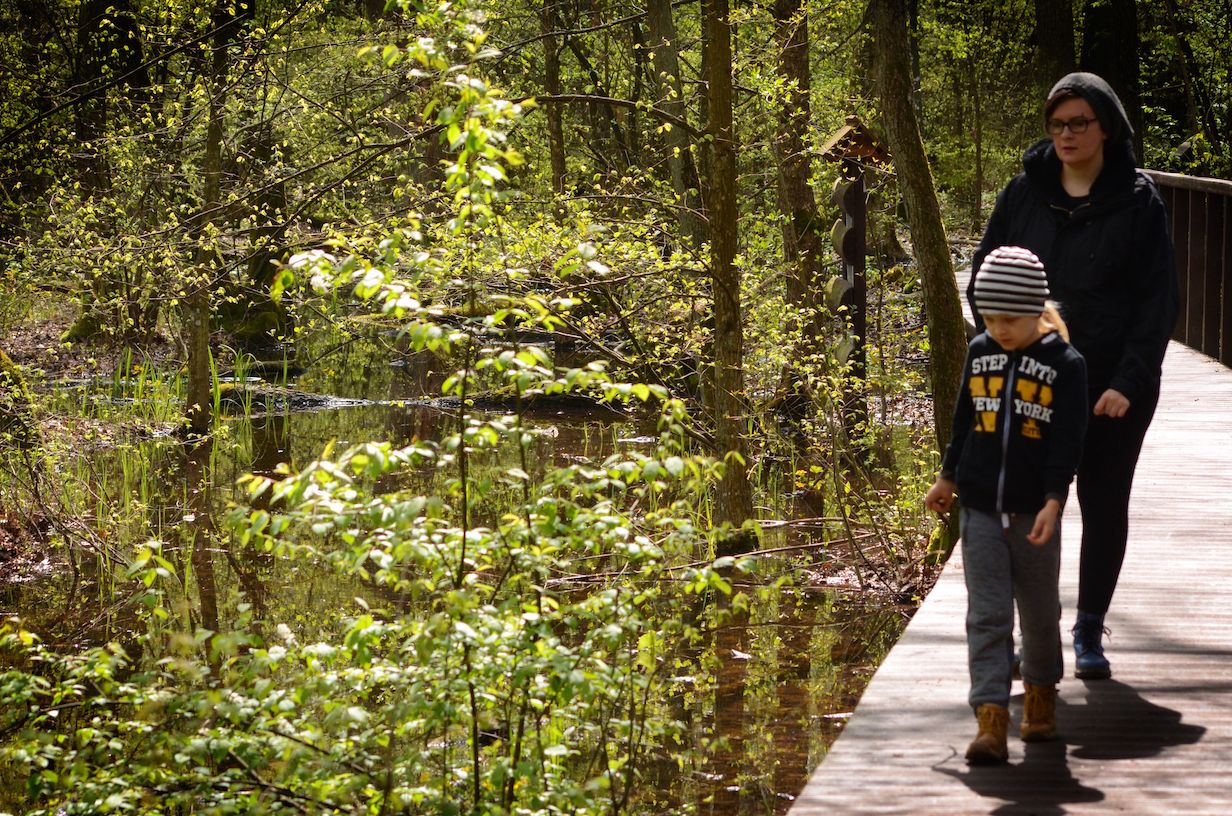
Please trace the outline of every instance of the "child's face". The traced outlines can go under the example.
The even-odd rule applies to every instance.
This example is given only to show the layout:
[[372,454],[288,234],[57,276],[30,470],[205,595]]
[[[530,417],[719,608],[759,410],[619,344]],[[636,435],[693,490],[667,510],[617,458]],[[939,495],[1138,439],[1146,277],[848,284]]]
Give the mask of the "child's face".
[[1039,316],[999,314],[983,314],[983,318],[989,335],[1006,351],[1020,350],[1030,345],[1041,336]]

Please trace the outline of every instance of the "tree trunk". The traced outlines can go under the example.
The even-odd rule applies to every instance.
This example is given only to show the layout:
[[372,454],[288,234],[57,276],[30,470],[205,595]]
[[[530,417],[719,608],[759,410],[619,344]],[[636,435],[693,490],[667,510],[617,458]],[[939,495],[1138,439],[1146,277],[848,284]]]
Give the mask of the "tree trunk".
[[[607,158],[612,165],[617,169],[623,170],[629,166],[630,160],[628,142],[614,107],[606,101],[596,100],[590,103],[594,140],[600,149],[599,155]],[[576,34],[566,37],[566,45],[586,74],[596,96],[602,98],[608,98],[612,96],[607,90],[583,43]],[[616,155],[617,162],[611,162],[613,151]],[[558,26],[560,18],[552,11]]]
[[922,96],[922,85],[919,46],[921,31],[919,12],[920,0],[906,0],[907,4],[908,26],[908,40],[910,47],[910,65],[912,94],[911,99],[919,127],[922,132],[926,125],[925,115]]
[[708,132],[713,138],[710,189],[711,257],[711,281],[714,303],[714,333],[713,346],[714,386],[712,393],[716,442],[719,454],[725,457],[727,467],[719,486],[718,519],[738,527],[752,516],[751,490],[747,476],[747,456],[743,433],[745,425],[743,398],[743,342],[739,271],[734,262],[737,249],[737,180],[732,92],[732,58],[728,0],[704,0],[703,11],[708,37],[709,123]]
[[[77,177],[84,200],[109,193],[113,184],[105,141],[108,134],[110,113],[108,93],[93,93],[100,84],[116,76],[127,76],[118,86],[121,92],[148,87],[148,73],[137,69],[144,59],[130,0],[86,0],[79,9],[76,36],[77,52],[73,75],[74,86],[82,98],[74,107]],[[63,337],[67,340],[89,339],[107,327],[124,335],[145,333],[153,326],[127,322],[132,304],[122,302],[129,293],[115,277],[100,270],[82,293],[82,308],[76,320]]]
[[[677,46],[677,38],[670,0],[648,0],[647,16],[654,73],[657,81],[658,108],[681,121],[687,121],[687,111],[684,100]],[[679,214],[678,219],[682,235],[691,239],[696,247],[706,241],[706,225],[701,213],[700,184],[688,134],[683,129],[668,126],[665,137],[668,150],[668,161]]]
[[974,170],[971,229],[978,232],[983,226],[982,209],[982,198],[984,181],[983,164],[983,116],[982,93],[978,67],[975,58],[968,58],[970,93],[972,104],[972,118],[973,122],[972,135],[974,158]]
[[1082,70],[1098,74],[1110,84],[1121,100],[1134,131],[1134,147],[1138,158],[1142,157],[1143,123],[1139,76],[1139,39],[1136,0],[1086,0],[1084,6],[1083,33],[1080,66]]
[[[562,110],[563,102],[551,102],[546,105],[545,115],[547,119],[552,193],[556,197],[563,197],[565,186],[566,158],[564,140]],[[541,28],[543,36],[545,76],[544,83],[545,91],[548,95],[557,96],[561,93],[559,46],[555,33],[556,15],[554,7],[558,0],[545,0],[540,15]],[[561,203],[557,200],[554,204],[554,212],[558,220],[562,217]]]
[[[79,9],[76,39],[77,57],[73,80],[80,92],[90,91],[120,66],[127,39],[121,36],[114,17],[119,13],[113,0],[86,0]],[[77,148],[78,177],[85,196],[110,190],[110,172],[102,141],[107,129],[108,118],[107,93],[100,93],[83,100],[74,107]]]
[[251,6],[230,6],[227,0],[219,0],[210,20],[215,34],[204,82],[208,93],[206,139],[201,171],[203,185],[200,209],[197,215],[194,238],[196,242],[194,273],[186,285],[184,312],[188,383],[186,405],[187,430],[190,436],[199,437],[208,434],[212,420],[213,396],[213,379],[209,344],[212,290],[219,260],[218,233],[223,217],[221,188],[223,132],[228,61],[227,48],[239,31],[239,20],[250,12]]
[[196,236],[195,269],[187,285],[184,310],[188,382],[186,408],[188,430],[191,436],[198,437],[208,434],[212,420],[213,394],[213,379],[209,344],[211,308],[211,291],[218,261],[217,232],[219,218],[216,212],[221,206],[220,184],[221,166],[222,124],[221,101],[215,96],[222,93],[221,84],[211,83],[205,153],[201,170],[204,185],[200,217],[200,227]]
[[1036,35],[1036,79],[1044,94],[1061,77],[1074,71],[1076,67],[1075,50],[1075,25],[1072,0],[1034,0]]
[[786,292],[789,305],[798,310],[807,310],[813,306],[814,280],[819,271],[822,246],[816,202],[810,181],[811,165],[803,137],[810,127],[810,101],[809,42],[806,17],[802,0],[775,0],[772,10],[780,55],[776,69],[786,88],[778,111],[779,129],[773,140],[778,168],[779,196],[784,216],[782,232],[788,273]]
[[903,0],[871,0],[869,9],[874,39],[878,44],[874,59],[874,73],[878,88],[886,135],[907,210],[908,221],[923,290],[930,340],[930,366],[934,403],[934,424],[939,448],[944,449],[950,438],[950,422],[956,402],[966,350],[965,326],[950,254],[934,185],[911,100],[911,86],[906,11]]

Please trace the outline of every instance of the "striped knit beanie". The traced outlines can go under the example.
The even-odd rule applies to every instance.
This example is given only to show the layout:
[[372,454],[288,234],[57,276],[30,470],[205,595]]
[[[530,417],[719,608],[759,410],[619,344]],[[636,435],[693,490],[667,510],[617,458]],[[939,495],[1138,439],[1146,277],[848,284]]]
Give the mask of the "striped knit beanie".
[[974,306],[981,313],[1020,315],[1039,315],[1044,309],[1049,293],[1044,267],[1036,255],[1029,250],[1020,247],[1004,246],[992,250],[985,258],[976,276],[973,294]]

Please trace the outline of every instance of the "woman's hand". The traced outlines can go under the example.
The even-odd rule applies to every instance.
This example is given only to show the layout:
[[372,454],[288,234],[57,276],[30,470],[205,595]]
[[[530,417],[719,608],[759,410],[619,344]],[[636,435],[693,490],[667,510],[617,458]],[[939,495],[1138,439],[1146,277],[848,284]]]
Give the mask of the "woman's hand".
[[1054,498],[1047,500],[1043,508],[1037,513],[1032,530],[1027,536],[1027,540],[1034,546],[1042,547],[1052,538],[1057,526],[1061,506],[1060,501]]
[[927,508],[943,516],[949,511],[952,506],[955,487],[955,482],[939,476],[925,496],[924,503]]
[[1120,392],[1114,389],[1106,389],[1096,403],[1092,412],[1097,416],[1107,416],[1111,418],[1123,418],[1130,408],[1130,400]]

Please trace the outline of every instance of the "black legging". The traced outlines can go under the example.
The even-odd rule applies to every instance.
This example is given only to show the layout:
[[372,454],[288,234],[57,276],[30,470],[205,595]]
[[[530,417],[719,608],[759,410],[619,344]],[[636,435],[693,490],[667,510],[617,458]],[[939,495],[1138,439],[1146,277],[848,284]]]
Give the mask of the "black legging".
[[[1126,415],[1118,419],[1092,415],[1089,419],[1082,459],[1077,472],[1077,490],[1083,526],[1080,562],[1078,607],[1081,611],[1102,615],[1108,611],[1125,555],[1128,532],[1128,508],[1134,473],[1145,435],[1158,403],[1159,393],[1157,388],[1153,393],[1135,399]],[[1091,406],[1099,398],[1099,393],[1091,393]]]

